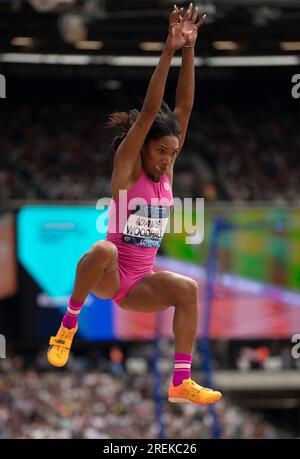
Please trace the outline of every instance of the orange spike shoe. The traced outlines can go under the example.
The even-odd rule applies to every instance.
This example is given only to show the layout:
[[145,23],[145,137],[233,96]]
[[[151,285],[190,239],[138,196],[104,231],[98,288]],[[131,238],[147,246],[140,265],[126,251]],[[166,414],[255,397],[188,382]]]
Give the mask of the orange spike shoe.
[[202,404],[202,405],[214,403],[221,399],[222,395],[219,391],[215,391],[211,389],[203,387],[199,385],[195,382],[189,378],[190,379],[184,379],[181,385],[175,386],[171,383],[169,387],[168,400],[173,403],[187,403]]
[[70,350],[74,336],[78,328],[78,323],[75,328],[70,329],[66,328],[61,323],[61,325],[55,337],[53,336],[51,337],[49,342],[50,346],[47,355],[49,363],[54,366],[58,367],[62,367],[67,363],[69,356]]

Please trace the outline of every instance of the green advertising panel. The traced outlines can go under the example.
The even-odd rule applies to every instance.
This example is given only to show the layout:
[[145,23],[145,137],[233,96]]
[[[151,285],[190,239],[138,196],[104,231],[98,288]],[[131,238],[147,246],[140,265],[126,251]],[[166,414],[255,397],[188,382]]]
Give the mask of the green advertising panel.
[[[162,247],[164,254],[199,264],[205,264],[212,233],[213,221],[217,216],[234,225],[232,229],[221,233],[218,240],[219,245],[218,258],[218,271],[223,272],[230,272],[242,276],[292,289],[300,289],[300,210],[293,208],[285,208],[265,206],[256,207],[233,205],[216,206],[206,203],[204,214],[204,238],[202,243],[193,245],[186,242],[186,234],[184,230],[180,233],[174,233],[172,224],[170,233],[165,234]],[[185,211],[175,210],[172,218],[175,222],[181,220]],[[193,212],[193,224],[200,223],[202,217]]]

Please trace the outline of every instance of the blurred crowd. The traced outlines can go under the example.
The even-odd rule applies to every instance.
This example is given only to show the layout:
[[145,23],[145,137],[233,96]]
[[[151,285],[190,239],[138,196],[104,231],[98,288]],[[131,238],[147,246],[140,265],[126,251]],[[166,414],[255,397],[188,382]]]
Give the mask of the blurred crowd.
[[275,201],[279,203],[300,203],[300,162],[299,158],[300,140],[300,134],[297,128],[300,121],[300,110],[291,112],[279,103],[274,101],[274,103],[253,108],[241,106],[233,108],[225,105],[217,105],[202,113],[194,112],[188,138],[186,157],[190,156],[190,150],[195,157],[194,162],[198,176],[198,183],[202,184],[202,192],[205,197],[212,200],[221,199],[236,201]]
[[276,371],[296,369],[300,369],[300,360],[292,357],[291,350],[291,344],[289,343],[281,344],[275,341],[272,345],[265,344],[258,346],[242,346],[239,351],[238,357],[236,360],[236,368],[242,371],[248,371],[252,369],[259,369],[267,371]]
[[[199,112],[194,108],[184,149],[176,163],[174,181],[174,195],[181,197],[195,197],[204,196],[207,200],[258,201],[274,200],[280,203],[300,203],[300,132],[298,128],[300,121],[300,110],[292,112],[275,102],[273,106],[252,109],[218,104]],[[107,113],[95,107],[75,106],[69,103],[56,105],[33,103],[7,109],[0,116],[3,133],[0,137],[0,200],[15,199],[68,199],[72,200],[89,199],[95,200],[103,196],[110,196],[110,178],[112,170],[112,158],[108,150],[114,133],[104,128]]]
[[104,143],[107,135],[104,126],[105,119],[103,114],[100,110],[81,107],[79,111],[71,105],[43,106],[34,104],[23,106],[16,111],[11,108],[1,120],[5,135],[0,136],[0,149],[2,153],[0,157],[0,195],[2,199],[68,199],[72,200],[87,199],[97,199],[103,196],[110,196],[110,178],[112,161],[108,153],[108,146]]
[[[152,439],[158,438],[158,428],[154,398],[152,374],[144,359],[129,359],[127,363],[115,356],[105,363],[101,360],[95,366],[89,358],[71,356],[67,369],[50,369],[46,361],[46,352],[42,351],[36,359],[25,365],[24,358],[17,356],[0,360],[0,438],[29,439],[59,439],[63,438],[72,439],[84,438],[107,439],[143,438]],[[171,369],[169,360],[168,368],[162,369],[163,385],[163,396],[162,409],[165,428],[164,437],[171,439],[194,439],[211,438],[213,419],[209,407],[189,404],[176,405],[167,402],[167,390],[170,380]],[[279,430],[266,421],[260,412],[247,412],[236,406],[226,396],[216,405],[221,431],[221,438],[230,439],[262,439],[287,438],[288,434]],[[199,380],[200,375],[194,370],[193,376]]]

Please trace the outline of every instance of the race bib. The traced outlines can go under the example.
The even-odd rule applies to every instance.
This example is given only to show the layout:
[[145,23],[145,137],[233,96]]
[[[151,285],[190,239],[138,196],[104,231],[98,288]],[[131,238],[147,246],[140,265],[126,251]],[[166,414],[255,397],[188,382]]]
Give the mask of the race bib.
[[143,205],[136,208],[129,216],[123,230],[122,237],[123,242],[137,246],[159,248],[162,240],[165,229],[167,225],[170,212],[170,207],[164,206],[159,206]]

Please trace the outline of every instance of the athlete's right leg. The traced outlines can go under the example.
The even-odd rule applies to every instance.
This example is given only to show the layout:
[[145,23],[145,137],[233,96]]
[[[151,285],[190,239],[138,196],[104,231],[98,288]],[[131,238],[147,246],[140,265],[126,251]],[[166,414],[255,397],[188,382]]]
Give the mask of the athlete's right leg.
[[103,299],[112,297],[116,295],[120,288],[120,281],[118,269],[118,251],[116,246],[110,242],[105,240],[95,243],[90,249],[80,260],[77,266],[75,282],[72,294],[72,298],[76,301],[80,302],[85,300],[89,292],[91,291],[97,296]]
[[48,360],[50,364],[61,367],[65,365],[69,357],[70,348],[75,334],[77,330],[77,321],[80,310],[90,290],[97,296],[104,299],[114,297],[120,289],[120,280],[118,270],[118,252],[116,246],[108,241],[99,241],[91,247],[91,248],[80,260],[77,266],[75,282],[68,310],[58,331],[56,336],[50,338],[50,347],[48,351]]

